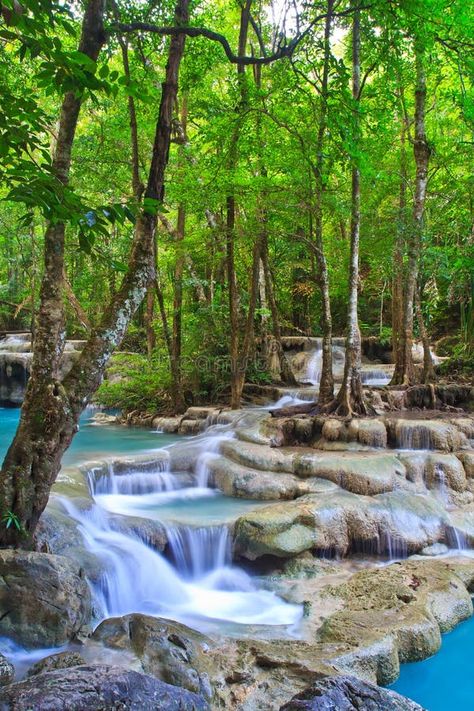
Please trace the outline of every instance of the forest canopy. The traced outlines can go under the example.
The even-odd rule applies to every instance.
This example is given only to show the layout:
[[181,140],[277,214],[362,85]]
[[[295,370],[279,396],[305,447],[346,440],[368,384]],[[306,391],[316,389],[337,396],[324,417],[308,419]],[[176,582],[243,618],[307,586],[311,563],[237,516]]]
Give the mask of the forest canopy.
[[[396,341],[403,281],[411,269],[410,236],[416,191],[415,122],[418,59],[422,57],[425,80],[425,136],[429,159],[422,227],[417,250],[417,284],[421,314],[431,340],[449,336],[459,358],[472,358],[473,318],[473,59],[472,2],[418,1],[350,3],[343,0],[318,3],[190,1],[177,98],[172,108],[171,141],[163,201],[144,194],[170,40],[176,28],[174,2],[109,2],[105,8],[102,49],[95,60],[78,48],[85,3],[56,3],[49,0],[3,1],[0,40],[0,174],[2,179],[0,213],[0,314],[4,330],[29,329],[39,304],[45,225],[65,222],[64,294],[67,337],[84,338],[98,325],[126,270],[133,231],[140,209],[157,215],[156,278],[130,324],[122,349],[137,352],[137,380],[130,394],[124,386],[103,386],[105,402],[133,407],[150,401],[167,404],[171,392],[191,390],[205,398],[229,384],[225,358],[247,350],[247,378],[266,381],[269,372],[250,357],[255,345],[244,343],[250,325],[259,339],[276,330],[286,334],[318,334],[324,331],[324,284],[326,280],[334,336],[346,334],[351,234],[351,170],[360,172],[360,263],[357,286],[360,333]],[[61,104],[68,91],[81,101],[68,181],[59,180],[52,162]],[[358,97],[351,91],[353,13],[360,13],[360,76]],[[258,274],[253,295],[252,283],[255,260]],[[421,336],[416,317],[413,336]],[[262,255],[254,260],[257,241]]]

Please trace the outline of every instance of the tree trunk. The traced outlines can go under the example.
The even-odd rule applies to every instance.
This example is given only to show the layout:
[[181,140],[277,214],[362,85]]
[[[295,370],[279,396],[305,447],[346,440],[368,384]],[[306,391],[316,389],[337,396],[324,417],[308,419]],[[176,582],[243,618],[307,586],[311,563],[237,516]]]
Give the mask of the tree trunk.
[[[226,262],[229,302],[230,338],[229,350],[230,364],[231,392],[230,405],[232,409],[239,409],[241,403],[242,379],[240,371],[241,364],[239,357],[239,303],[237,281],[235,266],[235,217],[236,209],[234,189],[233,187],[226,200]],[[247,41],[248,30],[250,19],[250,9],[252,0],[246,0],[241,9],[238,55],[244,57]],[[237,74],[240,92],[240,100],[236,110],[238,118],[247,102],[247,92],[245,84],[245,64],[237,63]],[[229,169],[231,173],[235,170],[237,162],[237,151],[240,128],[238,121],[231,139],[231,144],[229,152]]]
[[434,368],[434,364],[431,352],[431,347],[428,334],[424,320],[421,305],[420,289],[416,287],[415,294],[415,308],[418,326],[423,346],[423,368],[422,381],[426,384],[436,382],[436,376]]
[[[13,527],[0,529],[0,545],[29,545],[40,516],[46,506],[51,488],[59,471],[62,457],[77,431],[80,414],[102,379],[105,367],[115,347],[121,342],[131,318],[142,301],[155,270],[154,243],[157,216],[143,211],[137,220],[127,271],[120,288],[105,311],[101,324],[93,331],[76,363],[62,383],[55,378],[64,339],[62,327],[63,315],[60,284],[62,280],[64,256],[64,225],[61,231],[57,225],[48,228],[45,241],[45,263],[38,328],[34,346],[33,369],[27,388],[18,430],[4,460],[1,477],[0,499],[2,513],[11,512],[19,519],[21,531]],[[179,34],[171,38],[165,79],[161,98],[146,196],[162,203],[164,196],[164,173],[168,159],[173,106],[176,100],[179,66],[184,51],[185,35]],[[64,99],[54,165],[58,177],[67,182],[72,146],[81,100],[69,93]],[[85,12],[80,50],[96,60],[104,37],[102,22],[103,0],[91,0]],[[188,22],[188,0],[178,0],[174,18],[177,25]],[[50,325],[51,331],[46,333],[45,324]]]
[[[352,178],[350,266],[349,283],[349,297],[347,335],[345,353],[345,364],[343,380],[336,400],[329,404],[329,410],[343,416],[351,416],[355,414],[368,414],[368,406],[364,397],[361,375],[361,339],[358,321],[359,246],[360,232],[360,170],[358,164],[358,157],[353,157]],[[354,111],[354,142],[356,146],[360,143],[360,123],[359,110],[361,83],[360,52],[360,9],[354,11],[352,35],[352,95],[355,106]]]
[[[182,340],[182,313],[183,291],[183,276],[185,261],[183,246],[185,232],[186,212],[185,205],[181,202],[178,207],[177,227],[175,231],[175,239],[176,251],[174,275],[173,320],[172,351],[172,386],[171,391],[174,414],[184,411],[185,406],[182,388],[182,371],[181,362]],[[185,95],[182,100],[181,115],[181,126],[184,137],[186,136],[187,126],[187,101]],[[180,160],[181,168],[183,162],[182,147],[180,147]]]
[[400,167],[399,204],[397,230],[393,254],[392,304],[392,350],[395,362],[401,358],[398,352],[400,345],[400,339],[403,326],[403,284],[404,280],[403,265],[403,258],[405,251],[406,219],[406,194],[408,177],[406,147],[406,135],[407,129],[405,116],[403,117],[401,128]]
[[332,320],[329,285],[329,274],[324,250],[323,229],[323,197],[325,189],[324,162],[324,147],[327,122],[328,96],[328,84],[329,74],[331,29],[334,0],[328,0],[324,39],[324,57],[320,99],[321,103],[316,148],[315,187],[314,235],[315,241],[318,282],[321,295],[322,309],[321,323],[322,331],[322,362],[318,401],[322,407],[332,401],[334,396],[334,382],[332,362]]
[[268,243],[268,237],[266,234],[262,246],[262,252],[261,256],[263,265],[266,289],[267,296],[270,308],[272,319],[274,342],[277,352],[279,363],[280,377],[283,383],[293,386],[297,385],[296,380],[283,348],[280,320],[278,309],[274,293],[273,282],[269,264]]
[[415,96],[414,153],[416,166],[415,193],[413,211],[413,224],[408,243],[408,263],[404,297],[403,327],[400,338],[400,343],[396,356],[395,371],[391,383],[399,385],[410,385],[416,381],[412,353],[415,292],[418,278],[424,211],[426,196],[430,150],[426,135],[425,123],[426,81],[424,65],[424,51],[418,40],[415,40],[416,91]]

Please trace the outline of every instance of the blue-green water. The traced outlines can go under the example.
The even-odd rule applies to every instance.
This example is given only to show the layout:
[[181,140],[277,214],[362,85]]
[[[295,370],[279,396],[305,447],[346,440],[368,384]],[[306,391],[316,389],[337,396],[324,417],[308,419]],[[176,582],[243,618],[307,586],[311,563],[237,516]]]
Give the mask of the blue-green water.
[[[103,456],[128,454],[162,447],[177,440],[179,436],[160,433],[138,428],[129,428],[118,425],[97,426],[90,423],[94,413],[87,409],[81,417],[79,431],[63,459],[65,465],[75,464]],[[0,459],[2,459],[14,435],[18,423],[20,410],[16,408],[0,408]]]
[[474,679],[472,658],[474,643],[474,616],[471,619],[459,625],[451,632],[443,636],[442,646],[439,653],[424,661],[402,665],[399,679],[390,688],[397,692],[414,700],[429,711],[472,711],[474,707]]

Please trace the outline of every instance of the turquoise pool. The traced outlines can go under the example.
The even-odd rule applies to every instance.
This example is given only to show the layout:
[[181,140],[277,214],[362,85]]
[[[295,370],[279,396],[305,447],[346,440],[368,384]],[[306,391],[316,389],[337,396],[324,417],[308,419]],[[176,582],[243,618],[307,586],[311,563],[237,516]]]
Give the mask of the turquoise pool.
[[[129,455],[135,452],[141,452],[165,446],[177,440],[179,436],[160,433],[138,428],[129,428],[117,425],[97,426],[92,424],[91,419],[95,412],[87,409],[81,417],[79,431],[63,459],[64,464],[75,464],[103,456],[124,454]],[[4,456],[13,437],[18,423],[20,410],[16,408],[0,408],[0,460]]]
[[442,646],[439,653],[424,661],[402,665],[399,680],[389,688],[414,700],[429,711],[471,711],[474,707],[474,685],[473,662],[471,655],[474,647],[474,616],[471,619],[459,625],[451,632],[443,636]]

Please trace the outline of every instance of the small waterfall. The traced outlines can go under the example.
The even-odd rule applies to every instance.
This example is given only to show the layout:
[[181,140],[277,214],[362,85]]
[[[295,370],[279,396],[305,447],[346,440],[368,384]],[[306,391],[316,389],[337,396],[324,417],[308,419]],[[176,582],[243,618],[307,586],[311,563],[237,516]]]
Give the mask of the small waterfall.
[[97,506],[85,511],[78,510],[68,499],[63,498],[62,503],[68,514],[79,523],[86,548],[103,562],[104,570],[98,581],[91,584],[102,618],[127,614],[136,611],[156,614],[167,606],[183,603],[189,600],[189,594],[176,572],[164,558],[137,538],[116,531],[111,528],[107,514]]
[[458,551],[464,551],[469,549],[470,547],[467,543],[465,535],[458,529],[453,525],[449,525],[446,530],[446,542],[449,548],[454,549]]
[[229,425],[212,425],[201,438],[202,446],[201,450],[197,458],[194,469],[197,488],[207,488],[209,483],[209,476],[210,472],[209,465],[210,461],[218,456],[221,443],[225,440],[232,439],[234,435]]
[[432,437],[429,428],[424,425],[422,421],[418,422],[408,422],[402,421],[395,424],[395,443],[397,448],[405,450],[428,450],[433,449]]
[[368,370],[362,370],[361,375],[362,383],[369,386],[384,386],[388,384],[391,379],[391,375],[386,371],[382,369],[372,368]]
[[92,468],[87,472],[89,488],[92,496],[104,494],[141,495],[175,490],[176,486],[176,479],[169,471],[169,462],[166,458],[154,462],[154,470],[145,472],[132,469],[125,472],[116,473],[112,462],[100,467]]
[[232,565],[232,552],[231,539],[227,525],[221,526],[197,527],[188,526],[176,527],[167,527],[167,534],[171,556],[180,575],[187,579],[199,579],[211,571]]
[[322,347],[318,344],[312,355],[308,361],[304,378],[305,381],[310,383],[313,385],[318,385],[320,381],[321,376],[322,364]]
[[[284,602],[275,593],[255,588],[249,576],[243,571],[230,565],[230,538],[228,530],[223,527],[216,527],[208,534],[203,527],[192,532],[185,528],[173,531],[170,544],[175,552],[178,568],[174,568],[166,559],[139,538],[116,531],[111,528],[107,515],[98,505],[84,511],[77,508],[68,499],[62,498],[62,503],[68,514],[79,523],[86,549],[102,562],[104,570],[99,579],[90,582],[100,619],[137,612],[180,620],[198,629],[206,629],[205,621],[217,620],[240,624],[295,625],[302,617],[302,606]],[[194,546],[194,551],[187,555],[184,547],[188,544]]]

